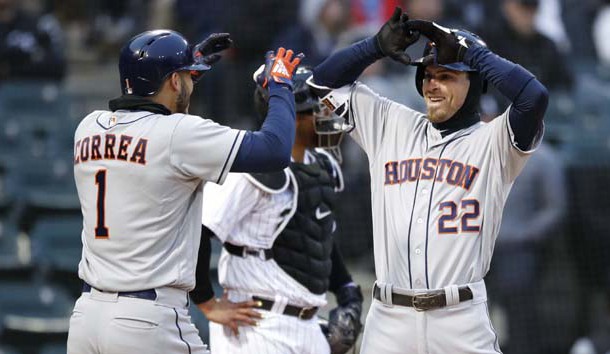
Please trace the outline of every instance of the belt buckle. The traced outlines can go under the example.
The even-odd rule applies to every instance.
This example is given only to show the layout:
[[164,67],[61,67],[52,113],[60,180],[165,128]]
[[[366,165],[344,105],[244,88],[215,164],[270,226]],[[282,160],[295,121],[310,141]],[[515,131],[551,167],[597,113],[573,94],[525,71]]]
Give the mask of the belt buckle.
[[297,316],[300,320],[304,320],[304,316],[307,314],[306,312],[311,310],[315,307],[303,307],[299,312],[298,316]]
[[439,303],[435,299],[437,296],[437,294],[420,294],[412,296],[412,306],[416,311],[420,312],[429,310],[435,308],[441,307]]
[[264,261],[266,260],[264,249],[254,248],[252,248],[244,246],[243,250],[242,257],[245,258],[248,256],[254,256],[259,258]]

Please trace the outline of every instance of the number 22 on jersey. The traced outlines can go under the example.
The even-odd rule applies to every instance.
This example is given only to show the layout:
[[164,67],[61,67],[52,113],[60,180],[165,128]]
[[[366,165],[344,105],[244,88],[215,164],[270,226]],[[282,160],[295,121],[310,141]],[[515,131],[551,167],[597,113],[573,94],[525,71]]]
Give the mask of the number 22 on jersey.
[[461,232],[480,232],[480,226],[476,224],[476,222],[480,215],[480,208],[478,200],[474,199],[464,199],[459,204],[459,208],[461,212],[461,217],[458,217],[458,204],[452,201],[447,201],[440,203],[439,210],[443,213],[440,217],[438,223],[438,230],[439,234],[455,234]]
[[105,224],[105,205],[106,185],[107,169],[99,169],[95,175],[95,183],[97,186],[97,200],[96,204],[97,214],[97,220],[95,230],[95,239],[105,239],[109,238],[109,231]]

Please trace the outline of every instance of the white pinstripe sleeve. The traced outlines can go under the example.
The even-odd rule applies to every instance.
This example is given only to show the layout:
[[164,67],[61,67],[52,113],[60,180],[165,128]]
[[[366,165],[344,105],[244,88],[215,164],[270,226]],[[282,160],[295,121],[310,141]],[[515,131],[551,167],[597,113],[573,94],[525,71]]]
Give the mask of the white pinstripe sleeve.
[[261,191],[250,183],[242,174],[236,173],[229,173],[223,185],[219,185],[211,183],[207,183],[204,188],[203,203],[202,224],[209,228],[224,243],[227,238],[241,220],[253,210],[261,196]]

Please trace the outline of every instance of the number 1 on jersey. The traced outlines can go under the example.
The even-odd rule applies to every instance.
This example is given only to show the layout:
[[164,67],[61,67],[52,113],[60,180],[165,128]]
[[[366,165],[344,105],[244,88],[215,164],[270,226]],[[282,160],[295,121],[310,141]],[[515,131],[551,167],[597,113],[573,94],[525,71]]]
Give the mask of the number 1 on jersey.
[[95,183],[98,187],[97,200],[96,206],[97,210],[97,221],[95,229],[95,238],[109,238],[109,231],[105,224],[105,205],[106,183],[106,169],[101,169],[97,171],[95,178]]

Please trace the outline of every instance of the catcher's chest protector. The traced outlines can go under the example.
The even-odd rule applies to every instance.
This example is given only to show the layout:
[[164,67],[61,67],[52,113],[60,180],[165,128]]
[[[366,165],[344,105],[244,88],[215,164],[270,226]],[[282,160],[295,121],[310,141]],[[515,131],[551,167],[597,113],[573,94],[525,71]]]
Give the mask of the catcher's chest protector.
[[336,201],[335,182],[325,165],[326,157],[316,154],[317,161],[311,164],[291,163],[290,168],[294,175],[297,182],[298,195],[296,212],[275,241],[273,248],[275,260],[283,270],[314,294],[321,294],[326,292],[328,288],[328,280],[331,270],[331,261],[330,257],[333,243],[332,235],[336,227],[334,216],[332,212]]

